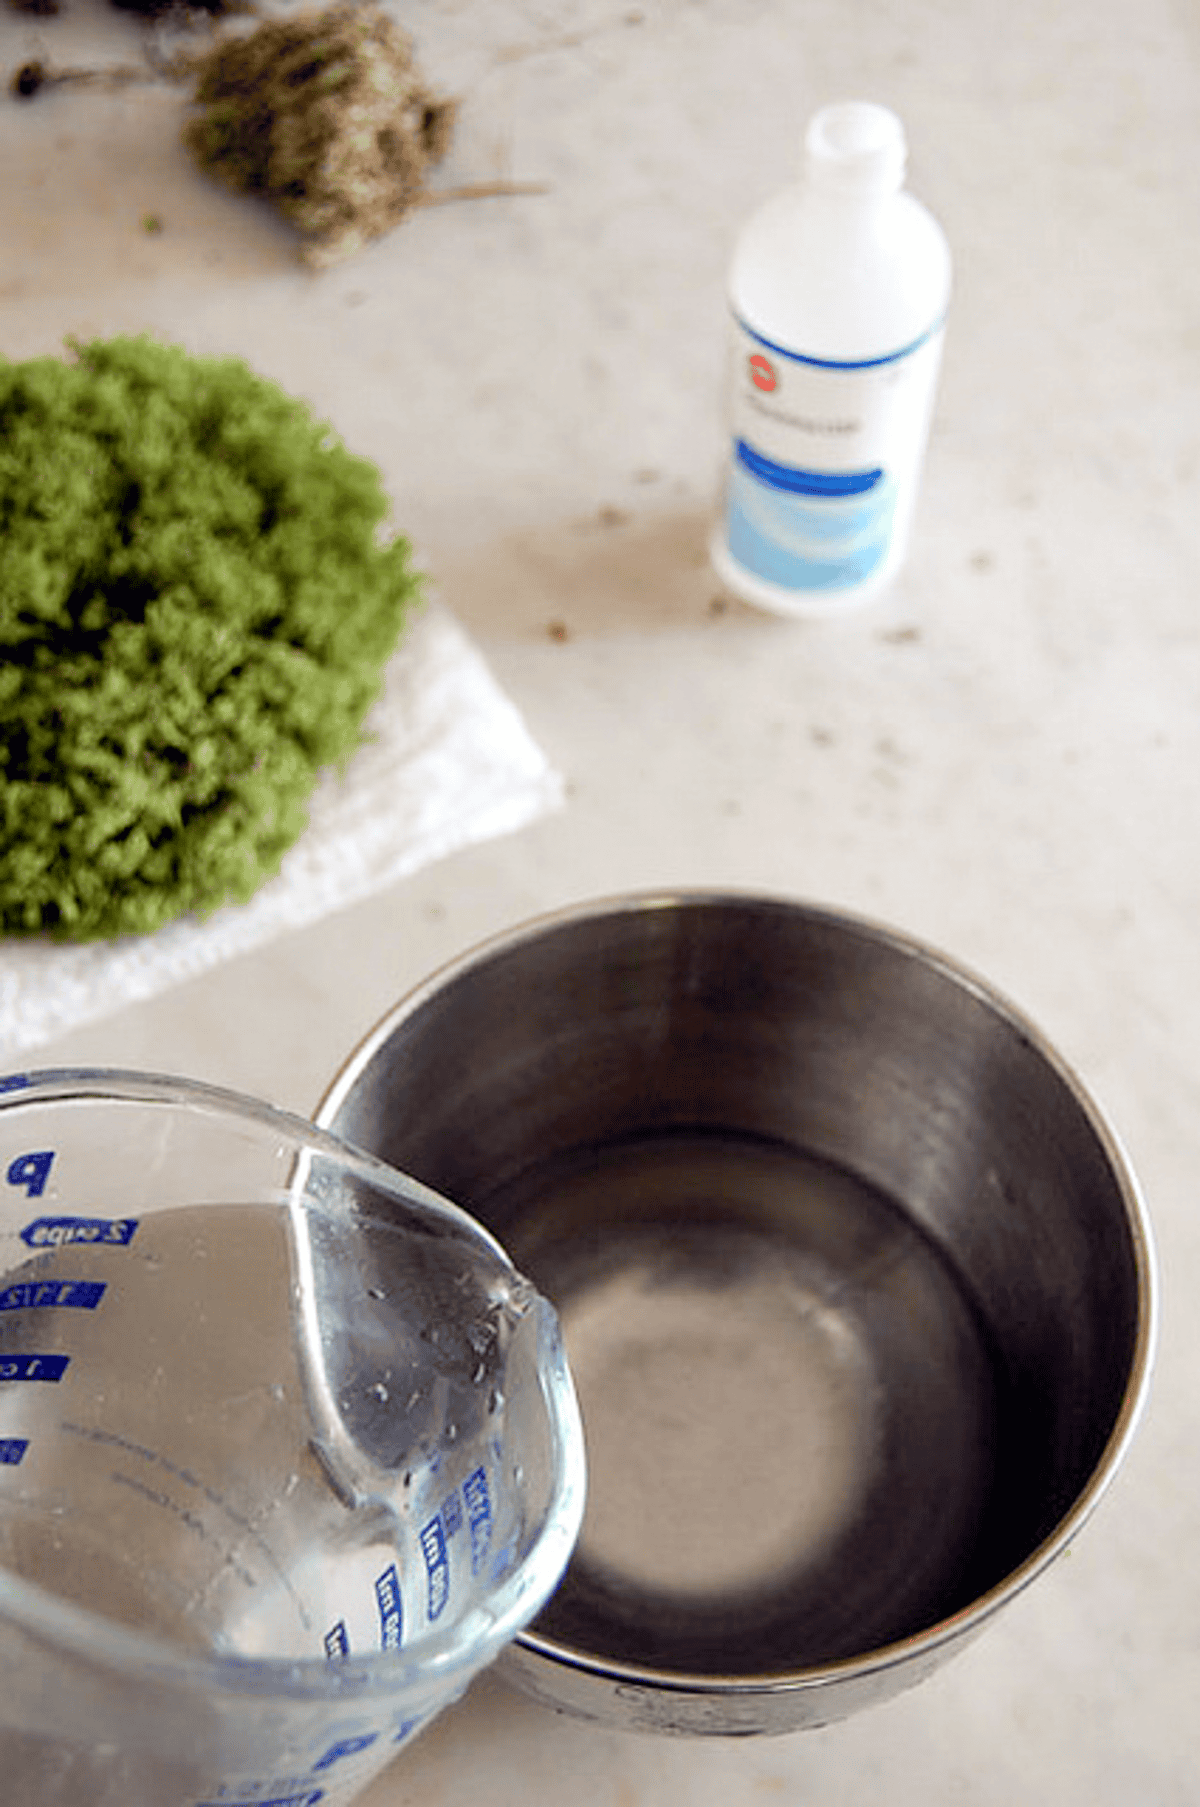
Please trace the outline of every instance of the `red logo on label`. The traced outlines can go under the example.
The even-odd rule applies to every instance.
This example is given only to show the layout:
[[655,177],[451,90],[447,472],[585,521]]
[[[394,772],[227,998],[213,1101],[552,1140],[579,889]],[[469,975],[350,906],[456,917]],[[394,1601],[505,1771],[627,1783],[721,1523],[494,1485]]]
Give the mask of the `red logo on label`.
[[758,389],[769,393],[777,388],[778,380],[775,370],[769,360],[761,354],[753,354],[748,361],[748,367],[751,380]]

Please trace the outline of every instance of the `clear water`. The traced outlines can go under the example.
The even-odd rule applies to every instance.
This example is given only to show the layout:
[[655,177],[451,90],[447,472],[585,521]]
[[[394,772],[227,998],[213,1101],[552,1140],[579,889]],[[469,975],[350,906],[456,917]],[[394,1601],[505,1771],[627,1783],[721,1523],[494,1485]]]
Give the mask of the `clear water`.
[[[193,1649],[330,1658],[407,1643],[421,1630],[450,1622],[497,1561],[498,1429],[495,1388],[490,1442],[479,1439],[480,1405],[453,1362],[439,1365],[428,1341],[401,1334],[386,1275],[349,1264],[335,1239],[315,1254],[319,1340],[344,1354],[329,1370],[326,1422],[314,1420],[312,1370],[305,1365],[295,1256],[286,1207],[221,1205],[144,1214],[129,1245],[51,1247],[0,1277],[0,1542],[0,1564],[106,1616]],[[350,1449],[359,1481],[350,1487],[338,1464]]]

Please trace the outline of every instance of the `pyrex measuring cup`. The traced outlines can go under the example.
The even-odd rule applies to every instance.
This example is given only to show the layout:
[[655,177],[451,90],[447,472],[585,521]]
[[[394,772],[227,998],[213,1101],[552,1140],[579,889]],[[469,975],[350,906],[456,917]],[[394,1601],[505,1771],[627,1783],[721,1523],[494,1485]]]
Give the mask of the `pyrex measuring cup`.
[[6,1807],[331,1807],[347,1801],[536,1614],[559,1580],[579,1528],[583,1502],[583,1439],[554,1315],[480,1225],[424,1188],[300,1119],[204,1084],[110,1071],[62,1070],[0,1079],[0,1792]]

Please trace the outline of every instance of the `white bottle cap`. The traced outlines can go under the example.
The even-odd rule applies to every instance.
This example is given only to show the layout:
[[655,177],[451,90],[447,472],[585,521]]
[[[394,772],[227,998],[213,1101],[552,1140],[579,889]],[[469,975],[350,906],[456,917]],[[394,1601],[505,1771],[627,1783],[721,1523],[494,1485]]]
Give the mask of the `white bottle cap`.
[[867,102],[845,102],[824,107],[812,117],[805,135],[805,168],[808,179],[823,189],[846,193],[886,195],[897,191],[903,183],[907,152],[904,128],[898,116],[883,106]]

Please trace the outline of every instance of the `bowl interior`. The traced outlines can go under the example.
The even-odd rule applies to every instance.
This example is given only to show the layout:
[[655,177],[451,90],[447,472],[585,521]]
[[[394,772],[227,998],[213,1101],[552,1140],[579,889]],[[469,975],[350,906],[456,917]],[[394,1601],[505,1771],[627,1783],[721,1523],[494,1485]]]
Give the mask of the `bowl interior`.
[[762,899],[636,901],[550,920],[460,963],[386,1018],[333,1086],[322,1120],[474,1212],[558,1308],[583,1410],[590,1490],[583,1532],[565,1581],[535,1624],[537,1637],[578,1658],[704,1675],[792,1674],[862,1655],[935,1626],[1003,1583],[1078,1507],[1122,1418],[1137,1361],[1143,1300],[1134,1203],[1119,1158],[1080,1089],[1031,1030],[980,986],[914,944],[843,917]]

